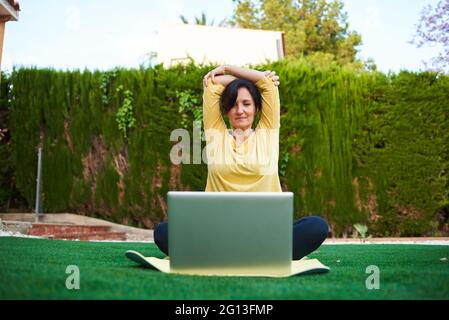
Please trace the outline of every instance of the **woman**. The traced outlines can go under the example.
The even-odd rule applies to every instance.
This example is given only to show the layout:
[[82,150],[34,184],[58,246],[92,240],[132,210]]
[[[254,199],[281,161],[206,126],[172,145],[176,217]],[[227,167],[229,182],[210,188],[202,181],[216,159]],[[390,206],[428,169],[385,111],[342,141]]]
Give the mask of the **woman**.
[[[232,66],[219,66],[206,74],[203,80],[204,89],[203,100],[203,117],[207,146],[208,172],[206,191],[222,192],[226,191],[255,192],[282,192],[278,174],[279,131],[280,125],[280,105],[278,87],[280,78],[273,72],[269,71],[263,72]],[[308,216],[295,221],[293,225],[293,259],[298,260],[317,249],[327,237],[328,231],[328,226],[325,220],[317,216]],[[155,242],[162,252],[168,255],[168,222],[162,222],[155,228],[154,235]],[[231,128],[229,131],[222,117],[221,112],[228,117]],[[253,126],[256,115],[261,111],[259,123],[254,131]]]

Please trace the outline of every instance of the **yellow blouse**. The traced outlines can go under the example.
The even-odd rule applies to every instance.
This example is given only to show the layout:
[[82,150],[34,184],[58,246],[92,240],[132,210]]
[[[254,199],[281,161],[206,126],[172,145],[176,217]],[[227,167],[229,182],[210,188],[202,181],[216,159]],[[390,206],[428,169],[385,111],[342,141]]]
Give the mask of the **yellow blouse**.
[[280,114],[280,105],[278,89],[270,78],[264,77],[256,83],[262,97],[262,113],[258,124],[254,132],[241,144],[237,144],[232,134],[232,130],[228,130],[220,112],[220,97],[225,87],[219,83],[213,84],[209,78],[208,86],[204,88],[203,101],[203,118],[206,141],[206,154],[208,166],[208,172],[206,192],[217,191],[262,192],[282,192],[278,172],[279,144]]

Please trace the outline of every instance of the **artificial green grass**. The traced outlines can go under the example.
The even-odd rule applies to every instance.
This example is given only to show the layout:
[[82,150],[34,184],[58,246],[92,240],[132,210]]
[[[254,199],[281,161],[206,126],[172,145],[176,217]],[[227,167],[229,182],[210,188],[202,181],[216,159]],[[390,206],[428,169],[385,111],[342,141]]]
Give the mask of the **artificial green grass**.
[[[154,244],[134,243],[94,242],[68,241],[4,237],[0,241],[0,299],[449,299],[449,262],[441,258],[449,258],[449,246],[413,245],[324,245],[308,257],[318,259],[332,269],[329,273],[298,276],[288,278],[206,277],[165,274],[155,270],[138,266],[124,256],[124,252],[129,249],[140,251],[147,256],[164,257]],[[364,284],[368,276],[365,269],[370,265],[377,265],[380,270],[380,290],[368,290]],[[78,265],[80,272],[80,290],[68,290],[65,285],[68,276],[65,272],[68,265]]]

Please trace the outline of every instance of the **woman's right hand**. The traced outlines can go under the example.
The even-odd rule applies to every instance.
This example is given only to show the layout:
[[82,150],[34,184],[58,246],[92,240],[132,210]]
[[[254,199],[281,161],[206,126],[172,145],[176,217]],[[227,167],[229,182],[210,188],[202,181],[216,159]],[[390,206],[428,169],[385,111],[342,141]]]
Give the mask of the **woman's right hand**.
[[215,84],[215,76],[218,75],[224,75],[226,70],[224,65],[221,65],[207,73],[204,77],[203,80],[204,86],[207,87],[208,79],[211,78],[213,84]]

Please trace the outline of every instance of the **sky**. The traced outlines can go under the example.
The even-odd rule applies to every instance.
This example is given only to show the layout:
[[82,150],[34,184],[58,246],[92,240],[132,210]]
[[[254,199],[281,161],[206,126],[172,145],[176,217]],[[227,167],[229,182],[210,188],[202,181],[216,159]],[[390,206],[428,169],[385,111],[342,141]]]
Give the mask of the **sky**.
[[[215,24],[232,15],[235,5],[232,0],[136,0],[132,1],[112,0],[20,0],[21,11],[18,22],[7,22],[6,26],[3,49],[2,70],[9,73],[13,66],[25,66],[52,67],[58,69],[93,69],[107,70],[116,66],[137,67],[147,59],[149,52],[157,50],[157,36],[160,25],[167,22],[180,22],[179,15],[184,15],[190,20],[204,12],[209,20],[214,20]],[[438,47],[418,48],[408,42],[413,38],[422,8],[429,4],[435,6],[440,0],[343,0],[348,17],[349,29],[359,32],[362,36],[363,43],[359,48],[358,57],[364,60],[372,57],[380,70],[384,72],[406,70],[417,71],[426,69],[423,63],[438,55]]]

